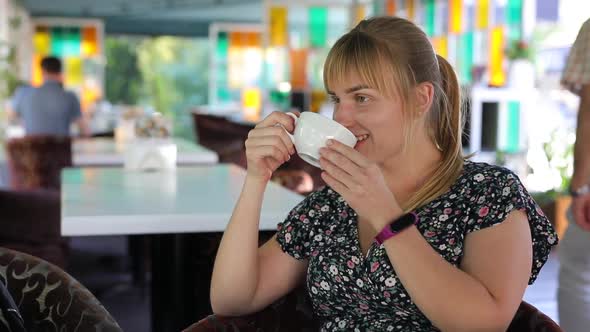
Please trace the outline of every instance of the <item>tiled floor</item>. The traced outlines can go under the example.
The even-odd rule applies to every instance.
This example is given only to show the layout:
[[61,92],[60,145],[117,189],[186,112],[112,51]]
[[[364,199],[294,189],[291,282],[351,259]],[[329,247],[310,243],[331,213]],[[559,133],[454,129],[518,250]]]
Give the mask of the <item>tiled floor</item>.
[[525,293],[524,300],[530,303],[550,317],[555,321],[558,322],[556,295],[557,287],[557,280],[559,264],[556,250],[550,256],[547,262],[543,268],[534,284],[528,287]]
[[[150,305],[149,286],[143,291],[139,288],[131,285],[131,276],[128,262],[126,258],[126,237],[98,237],[94,238],[76,238],[72,239],[73,250],[69,272],[85,285],[90,288],[118,322],[125,332],[150,332]],[[524,299],[552,318],[557,321],[556,293],[558,264],[557,255],[553,253],[542,270],[536,282],[527,288]]]

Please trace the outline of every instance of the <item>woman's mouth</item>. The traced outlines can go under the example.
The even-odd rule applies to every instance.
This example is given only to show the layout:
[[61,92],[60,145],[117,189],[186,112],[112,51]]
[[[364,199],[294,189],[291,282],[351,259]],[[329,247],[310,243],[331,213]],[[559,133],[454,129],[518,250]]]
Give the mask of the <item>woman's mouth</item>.
[[359,146],[363,144],[363,142],[367,140],[369,137],[369,135],[367,134],[362,134],[364,135],[360,135],[356,136],[357,140],[357,143],[355,145],[355,149],[358,149]]

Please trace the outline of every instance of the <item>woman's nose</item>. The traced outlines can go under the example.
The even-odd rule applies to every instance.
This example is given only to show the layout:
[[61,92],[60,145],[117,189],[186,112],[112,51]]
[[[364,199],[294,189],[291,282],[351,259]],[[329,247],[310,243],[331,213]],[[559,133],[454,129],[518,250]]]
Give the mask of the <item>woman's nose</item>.
[[346,127],[351,127],[354,122],[354,113],[352,107],[343,103],[339,104],[334,113],[333,117],[335,121],[341,124]]

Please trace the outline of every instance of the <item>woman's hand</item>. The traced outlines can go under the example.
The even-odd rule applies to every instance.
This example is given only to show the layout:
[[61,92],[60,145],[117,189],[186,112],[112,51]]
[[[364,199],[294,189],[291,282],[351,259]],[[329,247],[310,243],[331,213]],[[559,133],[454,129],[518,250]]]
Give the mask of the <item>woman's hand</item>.
[[383,227],[393,219],[399,217],[403,212],[397,201],[388,186],[378,165],[370,161],[360,153],[352,148],[335,140],[328,140],[328,146],[320,149],[320,164],[323,170],[321,176],[327,184],[344,198],[351,208],[355,210],[360,218],[365,219],[372,224],[376,231],[380,231]]
[[[289,136],[285,130],[293,133],[294,127],[294,121],[292,117],[282,112],[275,111],[268,116],[249,132],[248,137],[245,143],[247,162],[247,175],[266,181],[271,179],[272,174],[280,165],[289,160],[291,155],[295,153],[295,148]],[[298,116],[299,112],[293,112]]]
[[590,194],[585,194],[587,195],[583,195],[576,197],[572,198],[572,202],[571,207],[575,222],[576,222],[579,227],[586,231],[590,231]]

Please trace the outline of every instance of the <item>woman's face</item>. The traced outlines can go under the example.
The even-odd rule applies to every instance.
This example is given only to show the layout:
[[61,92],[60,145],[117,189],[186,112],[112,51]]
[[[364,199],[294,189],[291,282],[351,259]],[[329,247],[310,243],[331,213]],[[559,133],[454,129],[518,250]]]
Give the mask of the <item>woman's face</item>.
[[355,72],[348,76],[345,80],[333,83],[328,92],[330,98],[334,104],[334,120],[348,128],[359,140],[354,148],[370,160],[380,164],[399,156],[403,148],[404,138],[402,129],[404,119],[402,115],[402,103],[400,97],[386,97],[373,88],[366,85]]

